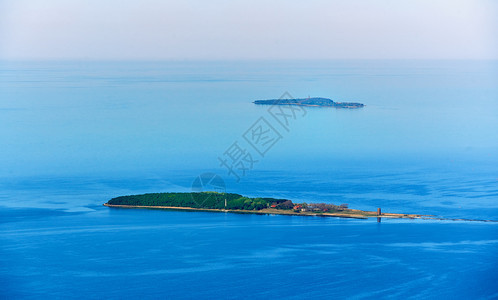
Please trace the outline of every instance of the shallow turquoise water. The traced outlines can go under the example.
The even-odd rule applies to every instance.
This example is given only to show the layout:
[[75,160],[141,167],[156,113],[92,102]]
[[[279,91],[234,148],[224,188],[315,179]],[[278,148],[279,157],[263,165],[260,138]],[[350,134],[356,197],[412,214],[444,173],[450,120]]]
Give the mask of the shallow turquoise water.
[[[161,297],[269,297],[284,296],[288,298],[350,296],[362,297],[497,298],[497,223],[410,221],[364,221],[335,219],[108,209],[100,205],[116,195],[163,191],[189,191],[197,174],[211,171],[223,177],[228,191],[254,196],[274,196],[309,202],[349,203],[350,207],[395,212],[424,213],[457,218],[498,219],[498,63],[487,61],[335,61],[329,62],[83,62],[0,62],[0,268],[0,294],[3,298],[28,297]],[[286,91],[295,97],[321,96],[340,101],[358,101],[368,105],[361,110],[307,109],[305,115],[291,119],[286,128],[274,120],[266,107],[250,104],[255,99],[278,98]],[[259,161],[238,182],[221,166],[218,159],[236,141]],[[243,135],[261,117],[271,123],[282,138],[261,157]]]

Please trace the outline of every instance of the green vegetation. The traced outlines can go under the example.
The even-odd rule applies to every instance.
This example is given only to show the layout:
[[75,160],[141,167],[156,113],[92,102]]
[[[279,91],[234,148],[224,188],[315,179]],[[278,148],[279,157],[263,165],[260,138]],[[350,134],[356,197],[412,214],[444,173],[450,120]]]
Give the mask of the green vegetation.
[[239,210],[259,210],[267,208],[273,205],[277,206],[282,209],[292,209],[292,201],[285,199],[263,198],[253,198],[245,197],[241,195],[232,193],[201,192],[203,193],[154,193],[139,195],[122,196],[114,198],[108,201],[108,204],[113,205],[148,206],[160,206],[201,208],[210,209],[225,209],[225,198],[227,204],[226,209]]
[[350,209],[347,204],[336,205],[324,203],[294,203],[290,200],[285,199],[265,198],[253,198],[245,197],[239,194],[229,193],[205,192],[199,193],[152,193],[137,195],[122,196],[111,199],[104,205],[111,207],[144,208],[186,209],[201,210],[210,210],[245,213],[270,214],[314,216],[323,216],[353,218],[364,219],[370,217],[385,218],[419,218],[423,215],[407,214],[383,213]]
[[319,213],[332,212],[344,212],[349,211],[347,204],[336,205],[321,203],[306,204],[308,203],[296,204],[290,200],[270,198],[253,198],[245,197],[239,194],[229,193],[205,192],[199,193],[154,193],[116,197],[108,201],[107,205],[145,206],[156,206],[203,209],[216,209],[239,210],[251,211],[272,210],[278,210],[293,211],[294,213],[307,212]]
[[336,102],[327,98],[316,97],[312,98],[290,99],[279,99],[261,100],[257,100],[252,103],[259,105],[290,105],[307,106],[328,107],[345,108],[354,109],[364,107],[365,105],[361,103],[351,102]]

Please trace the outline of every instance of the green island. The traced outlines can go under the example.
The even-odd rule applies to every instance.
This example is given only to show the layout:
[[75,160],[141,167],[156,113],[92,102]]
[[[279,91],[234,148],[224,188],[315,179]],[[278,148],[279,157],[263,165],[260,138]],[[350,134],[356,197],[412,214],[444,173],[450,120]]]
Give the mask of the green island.
[[336,102],[327,98],[316,97],[312,98],[288,99],[279,99],[261,100],[257,100],[252,103],[259,105],[295,105],[299,106],[320,107],[329,107],[342,108],[355,109],[364,107],[365,105],[361,103],[351,102]]
[[348,208],[347,204],[338,205],[322,203],[294,203],[290,200],[286,199],[264,198],[251,198],[233,193],[201,192],[197,193],[152,193],[137,195],[122,196],[110,199],[104,206],[120,208],[140,208],[201,211],[220,212],[265,214],[335,217],[365,219],[370,217],[385,218],[420,218],[424,215],[410,214],[388,213],[381,213],[380,208],[376,211],[365,211]]

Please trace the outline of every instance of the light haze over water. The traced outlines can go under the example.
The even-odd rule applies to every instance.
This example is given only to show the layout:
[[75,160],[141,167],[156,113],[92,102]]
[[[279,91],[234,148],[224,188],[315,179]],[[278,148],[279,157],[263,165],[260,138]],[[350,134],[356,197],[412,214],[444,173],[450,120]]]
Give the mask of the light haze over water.
[[[434,214],[442,217],[498,220],[498,65],[496,61],[378,60],[353,60],[349,61],[129,62],[1,62],[0,72],[0,297],[28,296],[78,297],[77,289],[113,298],[165,295],[211,297],[241,296],[274,297],[378,296],[388,292],[400,297],[420,293],[425,296],[468,297],[496,297],[497,223],[410,221],[366,221],[276,216],[254,216],[138,210],[113,210],[101,205],[114,196],[149,192],[190,191],[192,182],[200,173],[215,172],[225,179],[227,191],[252,196],[269,196],[309,202],[347,203],[353,208],[373,210],[380,206],[386,212]],[[267,106],[255,106],[253,100],[278,98],[286,92],[296,98],[327,97],[336,101],[365,103],[362,109],[307,108],[304,116],[292,120],[288,131],[273,122],[282,137],[237,183],[217,159],[236,141],[250,150],[242,135],[261,117],[271,121]],[[256,287],[250,290],[246,282],[249,274]],[[271,289],[258,288],[271,283],[276,286]],[[303,285],[295,290],[294,282]]]

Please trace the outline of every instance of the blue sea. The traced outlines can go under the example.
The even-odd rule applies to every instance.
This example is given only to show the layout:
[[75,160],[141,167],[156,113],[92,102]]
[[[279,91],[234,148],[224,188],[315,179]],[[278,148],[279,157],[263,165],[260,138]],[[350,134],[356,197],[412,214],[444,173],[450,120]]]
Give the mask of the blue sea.
[[[248,298],[332,299],[340,298],[498,299],[498,222],[418,220],[363,220],[332,218],[122,209],[101,206],[112,197],[150,192],[189,192],[199,174],[217,174],[225,183],[226,191],[245,195],[285,198],[298,202],[346,203],[352,208],[398,213],[418,213],[441,217],[498,221],[498,61],[376,60],[339,61],[173,61],[151,62],[88,61],[0,62],[0,299],[47,298],[121,299],[126,298]],[[308,108],[295,109],[253,105],[255,99],[326,97],[339,102],[359,102],[367,105],[362,109]]]

